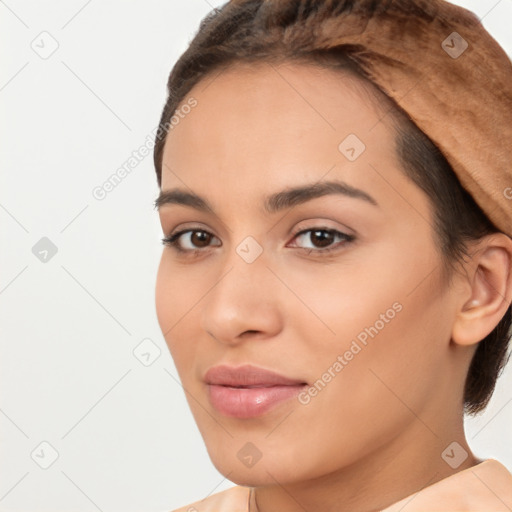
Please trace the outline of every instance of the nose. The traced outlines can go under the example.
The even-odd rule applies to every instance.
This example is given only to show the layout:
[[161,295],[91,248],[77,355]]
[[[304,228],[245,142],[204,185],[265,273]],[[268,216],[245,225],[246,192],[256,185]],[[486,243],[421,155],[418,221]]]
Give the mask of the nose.
[[255,261],[248,263],[235,252],[222,268],[218,278],[213,286],[202,301],[201,322],[201,327],[220,343],[235,345],[249,338],[269,338],[275,336],[282,328],[282,315],[280,298],[279,281],[268,267],[265,258],[261,256]]

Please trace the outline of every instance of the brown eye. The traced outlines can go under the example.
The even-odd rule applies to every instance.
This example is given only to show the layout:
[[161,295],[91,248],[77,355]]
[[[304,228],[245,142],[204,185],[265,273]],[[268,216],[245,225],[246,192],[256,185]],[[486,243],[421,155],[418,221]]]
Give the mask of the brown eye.
[[211,241],[217,237],[204,230],[195,229],[189,229],[180,231],[168,237],[162,239],[162,244],[170,246],[180,252],[192,252],[206,248],[211,245]]
[[192,236],[191,234],[190,240],[191,244],[197,247],[207,247],[212,237],[212,235],[204,231],[192,231]]
[[315,246],[320,247],[324,247],[328,246],[332,244],[335,237],[333,232],[325,230],[316,230],[311,232],[310,239]]
[[[335,250],[348,243],[353,241],[356,237],[341,232],[337,230],[326,228],[313,228],[301,231],[295,235],[294,240],[303,241],[300,248],[310,252],[322,254]],[[309,246],[306,244],[303,242],[309,242]],[[338,239],[339,243],[335,244]]]

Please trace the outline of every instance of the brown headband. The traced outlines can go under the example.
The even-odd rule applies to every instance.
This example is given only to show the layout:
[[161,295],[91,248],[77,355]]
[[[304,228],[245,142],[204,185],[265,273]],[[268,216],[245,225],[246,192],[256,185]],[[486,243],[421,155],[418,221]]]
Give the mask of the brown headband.
[[[343,18],[343,30],[340,30],[339,19],[324,27],[326,37],[325,48],[346,44],[361,46],[361,51],[354,53],[354,58],[371,79],[407,113],[417,125],[441,150],[453,168],[461,183],[498,229],[512,237],[512,66],[510,58],[484,28],[476,16],[471,12],[442,0],[425,0],[421,2],[409,2],[405,0],[389,0],[384,9],[370,17],[356,7]],[[418,3],[423,7],[418,12]]]

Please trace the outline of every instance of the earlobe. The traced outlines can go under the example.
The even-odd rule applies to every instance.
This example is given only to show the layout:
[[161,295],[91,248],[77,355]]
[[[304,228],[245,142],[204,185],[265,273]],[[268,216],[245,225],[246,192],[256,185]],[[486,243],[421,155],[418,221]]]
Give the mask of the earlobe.
[[452,333],[453,342],[460,345],[472,345],[478,343],[491,333],[505,314],[512,301],[512,239],[500,232],[484,238],[484,242],[474,255],[470,266],[471,270],[468,275],[471,280],[471,294],[468,299],[467,295],[461,298],[461,305],[454,323]]

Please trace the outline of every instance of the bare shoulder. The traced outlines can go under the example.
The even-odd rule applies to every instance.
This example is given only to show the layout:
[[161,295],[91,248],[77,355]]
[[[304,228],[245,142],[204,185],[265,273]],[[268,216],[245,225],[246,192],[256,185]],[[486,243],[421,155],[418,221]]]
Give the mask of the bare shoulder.
[[237,485],[228,489],[212,495],[180,508],[170,512],[248,512],[248,503],[250,488]]

